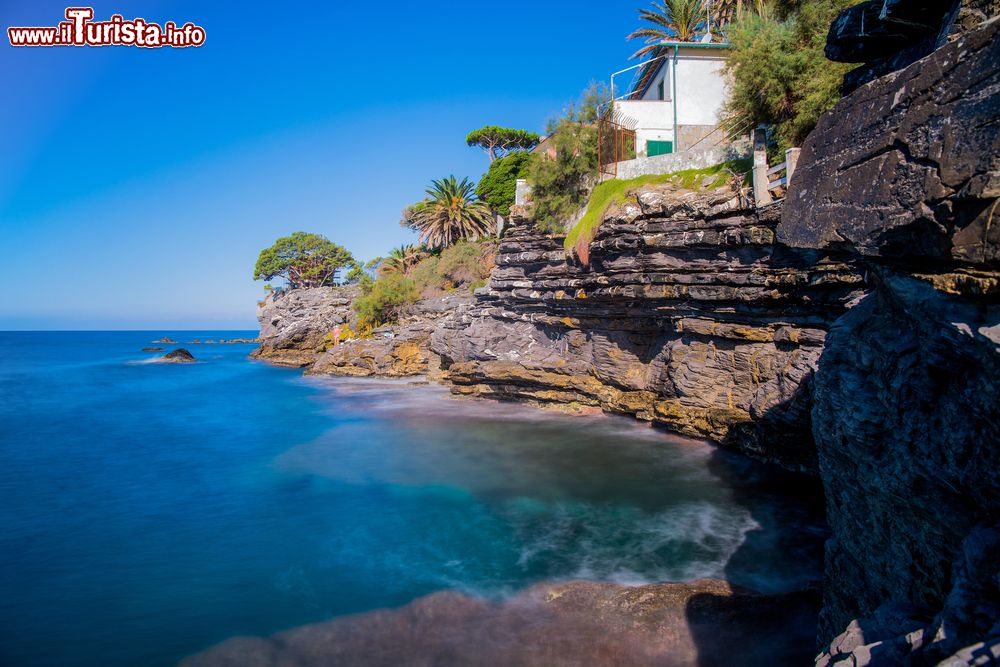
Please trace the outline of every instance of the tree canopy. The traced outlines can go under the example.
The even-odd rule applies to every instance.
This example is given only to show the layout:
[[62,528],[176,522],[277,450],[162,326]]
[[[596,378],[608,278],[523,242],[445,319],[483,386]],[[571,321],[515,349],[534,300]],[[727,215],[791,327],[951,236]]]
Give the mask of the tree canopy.
[[527,166],[531,155],[523,151],[518,151],[492,162],[487,172],[480,180],[476,188],[477,197],[488,205],[490,209],[504,216],[508,216],[515,199],[516,182],[518,178],[523,178],[527,171]]
[[426,190],[427,196],[424,200],[404,210],[401,224],[419,232],[422,243],[432,250],[448,247],[463,239],[475,240],[491,233],[494,227],[494,220],[488,207],[476,198],[473,185],[466,177],[459,181],[453,175],[443,179],[433,180],[431,186]]
[[291,289],[331,285],[335,283],[338,271],[343,267],[353,265],[355,261],[351,253],[344,248],[331,242],[324,236],[300,231],[278,239],[272,246],[261,251],[257,261],[254,273],[254,279],[270,280],[278,277],[283,278]]
[[470,133],[466,139],[468,146],[477,146],[486,151],[491,162],[506,155],[518,150],[529,150],[537,145],[541,138],[539,134],[524,130],[492,126],[486,126]]
[[560,233],[565,231],[565,225],[585,206],[597,169],[597,131],[595,125],[601,110],[607,108],[610,96],[604,83],[591,83],[578,100],[568,105],[560,118],[549,120],[549,138],[555,153],[554,157],[534,154],[528,165],[527,178],[532,188],[530,214],[537,228],[545,232]]
[[639,14],[641,19],[650,23],[655,27],[640,28],[628,35],[627,39],[645,39],[646,45],[630,57],[635,58],[656,53],[663,41],[694,41],[697,37],[697,33],[705,28],[707,16],[704,0],[663,0],[662,3],[652,2],[654,10],[640,9]]
[[774,129],[775,147],[780,150],[801,144],[816,124],[820,116],[837,102],[842,77],[851,66],[828,61],[823,53],[829,25],[840,10],[854,4],[854,0],[787,0],[773,5],[760,4],[757,11],[746,11],[729,26],[728,34],[731,46],[727,61],[727,70],[732,76],[731,94],[725,110],[727,126],[766,124]]

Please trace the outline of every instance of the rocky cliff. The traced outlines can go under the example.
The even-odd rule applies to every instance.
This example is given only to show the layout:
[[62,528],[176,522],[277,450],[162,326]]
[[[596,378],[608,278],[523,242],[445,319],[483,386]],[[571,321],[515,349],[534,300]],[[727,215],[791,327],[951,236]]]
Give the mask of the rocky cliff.
[[589,248],[589,265],[573,261],[564,254],[562,239],[538,234],[528,222],[516,220],[502,241],[491,281],[475,303],[435,331],[431,347],[440,357],[457,394],[596,407],[634,415],[687,435],[707,438],[793,469],[814,470],[816,465],[810,427],[810,398],[812,378],[829,326],[862,291],[864,275],[851,265],[823,252],[790,249],[775,241],[780,207],[757,211],[744,206],[741,197],[727,188],[691,193],[665,185],[645,188],[608,213]]
[[303,367],[312,363],[325,345],[327,336],[335,326],[348,324],[354,317],[352,302],[360,293],[356,287],[320,287],[314,288],[272,292],[258,304],[257,317],[260,324],[260,346],[251,356],[280,365]]
[[831,327],[819,365],[813,400],[813,428],[833,536],[827,548],[825,596],[820,639],[833,642],[822,661],[853,660],[847,664],[934,664],[959,651],[952,664],[985,664],[1000,653],[1000,531],[1000,400],[1000,238],[995,221],[1000,189],[1000,20],[966,33],[921,60],[858,89],[825,116],[807,142],[778,229],[778,239],[792,246],[840,250],[857,256],[872,277],[872,292]]
[[353,302],[360,294],[360,289],[354,286],[301,289],[272,293],[258,306],[261,345],[251,356],[281,365],[305,368],[307,374],[398,377],[433,374],[438,367],[438,360],[429,350],[430,335],[440,319],[449,317],[462,305],[471,301],[471,295],[456,293],[422,300],[411,306],[397,325],[376,329],[370,338],[352,338],[348,333],[345,341],[334,341],[332,332],[339,325],[344,330],[358,327]]

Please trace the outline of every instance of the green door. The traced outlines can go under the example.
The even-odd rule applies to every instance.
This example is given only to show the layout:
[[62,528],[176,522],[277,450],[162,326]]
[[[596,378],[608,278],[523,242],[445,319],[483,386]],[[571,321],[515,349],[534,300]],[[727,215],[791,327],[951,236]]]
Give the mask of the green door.
[[650,157],[672,153],[672,141],[657,141],[651,140],[647,142],[647,156]]

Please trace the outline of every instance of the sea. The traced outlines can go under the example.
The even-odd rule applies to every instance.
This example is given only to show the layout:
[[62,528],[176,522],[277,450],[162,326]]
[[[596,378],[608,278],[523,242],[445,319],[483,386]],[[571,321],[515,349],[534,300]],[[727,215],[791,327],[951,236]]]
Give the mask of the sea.
[[[820,578],[825,530],[817,482],[777,470],[701,441],[682,438],[623,416],[561,413],[522,405],[453,397],[446,388],[420,381],[304,377],[300,372],[249,359],[253,345],[193,342],[256,336],[254,331],[157,331],[0,333],[0,665],[39,667],[169,665],[233,636],[271,634],[311,622],[400,605],[442,589],[502,600],[540,581],[582,579],[634,584],[716,577],[766,593],[809,587]],[[178,341],[198,359],[190,364],[161,363],[162,352],[142,352],[164,336]]]

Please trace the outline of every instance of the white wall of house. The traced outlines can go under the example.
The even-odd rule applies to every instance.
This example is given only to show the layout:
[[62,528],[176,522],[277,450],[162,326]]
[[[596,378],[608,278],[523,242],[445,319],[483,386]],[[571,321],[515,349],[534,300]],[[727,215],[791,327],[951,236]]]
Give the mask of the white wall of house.
[[[674,104],[677,104],[677,125],[718,125],[721,110],[728,94],[728,85],[723,71],[726,51],[719,49],[707,49],[692,47],[681,47],[678,51],[676,67],[676,100],[672,99],[673,88],[670,78],[673,68],[673,56],[671,52],[649,86],[640,99],[616,101],[616,107],[619,112],[636,120],[636,149],[639,156],[647,155],[647,142],[653,140],[674,142]],[[664,84],[664,100],[659,100],[659,84],[662,80]],[[674,150],[684,150],[683,146],[677,147],[675,142]]]
[[677,121],[679,125],[715,125],[719,123],[720,113],[727,97],[728,87],[723,70],[725,62],[724,51],[713,51],[707,54],[694,49],[687,52],[681,48],[677,65],[677,85],[678,117]]

